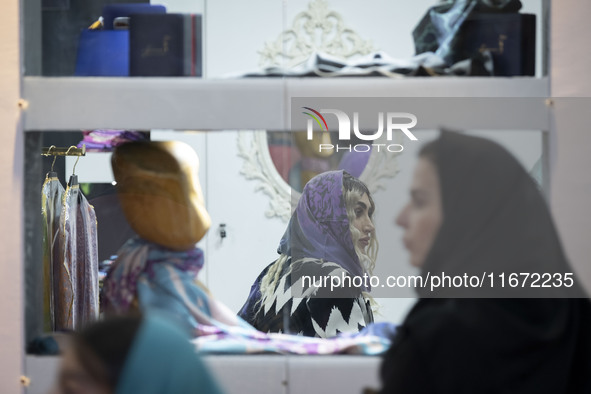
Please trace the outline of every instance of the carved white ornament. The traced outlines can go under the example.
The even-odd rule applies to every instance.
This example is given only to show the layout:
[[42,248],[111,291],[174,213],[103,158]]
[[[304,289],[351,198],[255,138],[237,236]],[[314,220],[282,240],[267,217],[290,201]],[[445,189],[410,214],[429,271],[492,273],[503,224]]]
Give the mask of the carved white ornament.
[[[261,190],[270,197],[269,207],[265,213],[268,218],[277,216],[287,222],[300,197],[301,193],[293,189],[283,179],[276,169],[269,152],[266,131],[243,131],[238,134],[238,155],[244,159],[243,166],[241,172],[247,179],[258,181],[255,190]],[[385,187],[385,180],[394,177],[399,171],[397,157],[401,153],[389,152],[382,146],[381,150],[373,149],[367,164],[359,179],[365,183],[372,194]],[[373,144],[398,144],[403,145],[402,136],[398,133],[394,141],[387,141],[383,139],[377,140]]]
[[269,207],[265,213],[268,218],[277,216],[287,222],[291,215],[291,206],[290,202],[291,188],[281,177],[276,169],[269,152],[267,141],[266,131],[242,131],[238,133],[238,155],[244,159],[244,161],[241,172],[247,179],[258,181],[255,190],[260,190],[270,197]]
[[[374,51],[373,45],[345,25],[340,14],[329,9],[326,0],[313,0],[308,5],[308,10],[297,14],[292,24],[292,28],[282,32],[275,41],[266,43],[264,48],[260,53],[260,63],[261,67],[272,66],[293,67],[305,61],[314,52],[323,52],[345,59],[358,55],[365,55]],[[287,222],[301,194],[286,183],[276,169],[269,152],[266,131],[242,132],[238,133],[238,155],[245,160],[241,172],[247,179],[257,181],[256,191],[260,190],[270,197],[270,203],[265,215],[270,218],[277,216]],[[399,171],[397,160],[398,153],[388,152],[384,150],[378,151],[374,149],[363,172],[359,178],[366,183],[371,193],[384,188],[384,180],[395,176]],[[396,141],[377,140],[373,143],[392,144],[402,144],[402,138],[398,135]]]
[[375,50],[370,41],[362,39],[356,32],[346,26],[340,14],[328,8],[328,3],[324,0],[316,0],[308,3],[308,10],[297,14],[290,29],[284,31],[273,41],[265,43],[264,49],[259,51],[260,57],[259,65],[263,67],[276,66],[291,68],[307,60],[313,52],[323,52],[346,60],[356,55],[365,55]]

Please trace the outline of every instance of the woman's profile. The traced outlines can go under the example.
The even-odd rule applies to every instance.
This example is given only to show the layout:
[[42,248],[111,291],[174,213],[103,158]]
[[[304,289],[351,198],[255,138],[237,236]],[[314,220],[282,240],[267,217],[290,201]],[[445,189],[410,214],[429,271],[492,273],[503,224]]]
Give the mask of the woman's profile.
[[[591,309],[589,301],[577,284],[553,279],[551,287],[535,287],[533,280],[522,282],[527,275],[560,274],[562,278],[572,271],[566,259],[544,198],[533,180],[509,152],[492,141],[451,132],[443,132],[439,139],[425,145],[420,152],[411,187],[410,201],[397,217],[397,224],[404,229],[403,243],[409,252],[411,264],[420,268],[422,276],[477,274],[489,280],[483,288],[461,288],[417,289],[420,298],[398,330],[391,347],[385,356],[381,371],[383,386],[382,393],[591,393]],[[520,273],[519,286],[501,285],[500,275]],[[490,283],[490,272],[496,282]]]
[[[317,175],[306,184],[301,197],[278,247],[279,258],[264,269],[252,286],[250,295],[238,315],[259,330],[265,332],[278,332],[327,338],[342,332],[357,332],[373,321],[369,292],[370,288],[368,282],[344,283],[343,278],[361,278],[370,274],[375,264],[378,246],[372,217],[376,207],[365,184],[343,171],[331,171]],[[332,277],[340,280],[336,289],[330,286]]]

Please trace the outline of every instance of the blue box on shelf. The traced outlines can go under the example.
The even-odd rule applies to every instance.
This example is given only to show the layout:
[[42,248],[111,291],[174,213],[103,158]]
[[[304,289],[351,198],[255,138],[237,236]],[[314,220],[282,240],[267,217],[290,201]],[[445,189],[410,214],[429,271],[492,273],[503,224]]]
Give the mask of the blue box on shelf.
[[83,30],[80,35],[75,72],[75,76],[129,76],[129,30]]

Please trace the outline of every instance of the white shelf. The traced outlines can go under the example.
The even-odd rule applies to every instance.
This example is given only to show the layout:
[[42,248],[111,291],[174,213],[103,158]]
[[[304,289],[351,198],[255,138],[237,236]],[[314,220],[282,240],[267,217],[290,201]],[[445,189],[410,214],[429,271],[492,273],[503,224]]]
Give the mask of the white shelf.
[[104,128],[127,129],[225,129],[281,127],[282,123],[282,80],[244,80],[218,81],[187,78],[61,78],[24,77],[24,98],[29,101],[29,107],[25,115],[25,130],[71,130]]
[[436,128],[440,126],[477,129],[486,128],[548,130],[549,116],[544,101],[549,95],[549,79],[528,77],[506,78],[456,77],[387,79],[383,78],[347,78],[329,79],[307,78],[267,78],[212,80],[189,78],[67,78],[25,77],[23,97],[30,102],[24,120],[24,130],[32,131],[96,129],[100,128],[133,129],[225,130],[245,129],[290,130],[289,105],[291,97],[390,97],[394,105],[404,106],[406,112],[413,112],[419,119],[418,128]]
[[513,98],[549,97],[549,83],[547,78],[519,77],[412,77],[393,79],[373,77],[375,78],[327,78],[323,79],[315,78],[286,79],[287,88],[291,97],[304,97],[308,96],[323,97],[420,97],[441,98],[445,97],[496,98],[508,97]]
[[[215,377],[225,393],[232,394],[252,393],[263,394],[308,394],[333,393],[358,394],[366,387],[380,387],[378,374],[382,357],[372,356],[344,355],[307,355],[243,354],[241,355],[203,355],[203,359],[209,370]],[[27,375],[31,380],[31,384],[27,389],[27,394],[36,394],[47,393],[54,383],[61,359],[55,356],[36,356],[26,355],[25,360],[25,368]],[[323,382],[320,386],[319,381]]]

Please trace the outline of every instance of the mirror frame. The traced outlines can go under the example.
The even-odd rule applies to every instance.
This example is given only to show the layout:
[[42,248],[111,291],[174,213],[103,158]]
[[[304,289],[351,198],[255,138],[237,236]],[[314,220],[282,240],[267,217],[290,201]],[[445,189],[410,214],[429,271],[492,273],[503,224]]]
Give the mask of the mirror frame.
[[[270,200],[265,214],[266,218],[279,217],[285,222],[289,221],[293,210],[297,204],[301,193],[292,188],[280,175],[273,162],[268,147],[266,130],[256,130],[254,131],[243,131],[238,134],[237,142],[238,148],[238,156],[245,160],[239,173],[247,179],[257,181],[256,191],[260,190],[268,196]],[[400,170],[397,158],[403,151],[396,153],[373,149],[367,164],[359,179],[365,183],[372,194],[381,189],[385,189],[385,181],[396,176]],[[394,141],[386,141],[384,137],[373,143],[393,143],[403,145],[403,138],[397,134]]]

